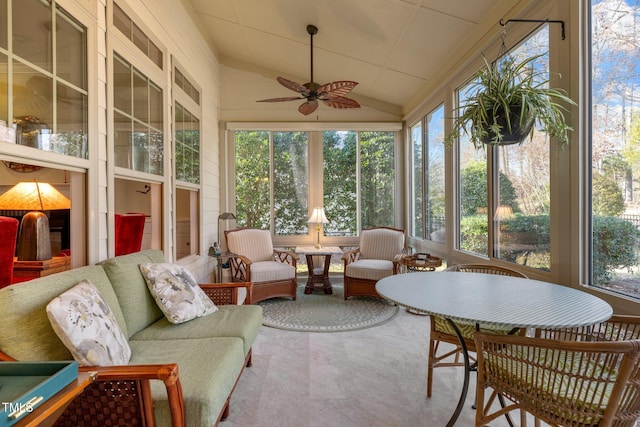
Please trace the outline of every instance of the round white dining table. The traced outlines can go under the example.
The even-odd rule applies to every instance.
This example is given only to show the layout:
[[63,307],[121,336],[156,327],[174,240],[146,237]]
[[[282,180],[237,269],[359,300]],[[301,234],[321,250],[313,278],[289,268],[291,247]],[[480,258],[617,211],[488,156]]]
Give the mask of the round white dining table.
[[455,323],[506,328],[551,328],[556,329],[591,325],[607,320],[613,313],[612,307],[602,299],[580,290],[543,281],[500,275],[465,272],[428,272],[401,274],[386,277],[378,281],[375,288],[379,295],[399,305],[420,313],[441,316],[450,322],[458,334],[465,359],[465,381],[458,405],[447,426],[454,425],[465,401],[468,387],[470,366],[465,344]]

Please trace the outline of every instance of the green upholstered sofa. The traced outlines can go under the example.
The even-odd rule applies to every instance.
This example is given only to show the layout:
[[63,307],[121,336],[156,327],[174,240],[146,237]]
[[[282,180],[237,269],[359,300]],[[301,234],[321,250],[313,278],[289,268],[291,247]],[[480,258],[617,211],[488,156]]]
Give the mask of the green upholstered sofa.
[[123,366],[80,368],[98,372],[97,380],[68,407],[63,417],[70,419],[65,425],[120,425],[197,426],[213,426],[228,415],[230,398],[244,367],[251,365],[251,347],[261,327],[262,311],[260,306],[234,304],[237,295],[245,293],[251,302],[251,283],[215,284],[200,285],[219,308],[217,312],[180,324],[170,323],[159,309],[148,289],[138,264],[165,262],[163,252],[155,250],[148,250],[106,260],[94,266],[87,266],[13,285],[0,289],[0,360],[40,361],[47,360],[72,360],[72,356],[52,329],[45,308],[51,300],[85,278],[94,284],[110,307],[131,348],[132,354],[129,365]]

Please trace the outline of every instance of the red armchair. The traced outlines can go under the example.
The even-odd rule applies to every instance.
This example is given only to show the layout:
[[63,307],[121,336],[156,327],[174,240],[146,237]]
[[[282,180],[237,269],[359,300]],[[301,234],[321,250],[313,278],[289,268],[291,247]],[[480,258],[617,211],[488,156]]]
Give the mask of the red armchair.
[[126,214],[115,214],[115,255],[118,256],[140,251],[141,249],[143,235],[146,215],[142,213],[128,213]]
[[15,251],[18,232],[19,221],[13,218],[0,216],[0,242],[3,242],[0,246],[0,288],[7,286],[12,283]]

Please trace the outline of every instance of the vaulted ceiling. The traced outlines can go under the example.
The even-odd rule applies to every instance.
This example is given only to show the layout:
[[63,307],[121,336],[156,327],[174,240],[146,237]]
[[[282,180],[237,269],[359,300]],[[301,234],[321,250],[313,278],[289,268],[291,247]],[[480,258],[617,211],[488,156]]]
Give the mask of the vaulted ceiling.
[[[219,55],[222,65],[221,113],[223,120],[309,120],[296,111],[301,101],[274,103],[256,103],[258,99],[293,96],[297,94],[278,84],[275,78],[279,76],[301,83],[310,82],[310,46],[306,26],[311,23],[319,28],[318,34],[314,36],[314,80],[321,84],[337,80],[353,80],[360,84],[348,95],[363,104],[361,111],[349,111],[349,120],[399,120],[429,94],[430,89],[450,71],[486,34],[500,32],[499,20],[511,12],[518,0],[182,0],[192,8]],[[346,110],[334,110],[322,105],[312,119],[330,121],[343,119]]]

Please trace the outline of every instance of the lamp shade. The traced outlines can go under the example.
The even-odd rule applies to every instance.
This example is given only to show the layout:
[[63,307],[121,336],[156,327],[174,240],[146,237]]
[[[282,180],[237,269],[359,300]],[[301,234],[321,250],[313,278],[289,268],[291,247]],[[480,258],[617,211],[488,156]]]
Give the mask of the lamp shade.
[[309,218],[308,223],[315,224],[324,224],[328,223],[328,220],[325,214],[324,208],[319,207],[315,207],[317,208],[314,208],[312,213],[310,217]]
[[35,210],[39,211],[46,210],[70,209],[71,205],[70,200],[51,185],[47,183],[40,183],[35,180],[30,182],[21,182],[17,184],[0,196],[0,209],[5,210],[27,210],[31,211]]
[[22,210],[31,211],[24,215],[21,222],[17,250],[18,261],[42,261],[52,259],[51,252],[49,222],[47,216],[40,211],[49,210],[70,209],[71,203],[69,199],[48,183],[39,183],[36,181],[20,182],[0,196],[0,210]]

